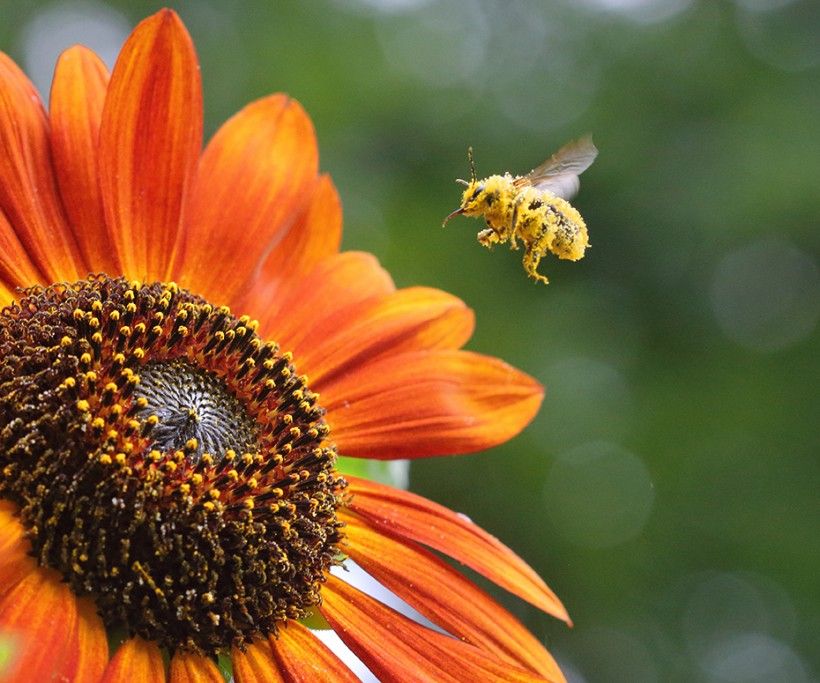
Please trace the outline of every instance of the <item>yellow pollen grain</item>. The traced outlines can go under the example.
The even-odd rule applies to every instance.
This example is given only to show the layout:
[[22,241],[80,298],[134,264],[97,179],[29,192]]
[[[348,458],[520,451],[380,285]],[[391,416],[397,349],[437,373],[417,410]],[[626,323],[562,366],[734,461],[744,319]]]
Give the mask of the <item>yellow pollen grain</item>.
[[100,300],[96,300],[92,302],[91,308],[93,312],[98,313],[102,311],[103,307],[102,303]]
[[214,500],[218,500],[221,496],[221,492],[217,489],[212,489],[208,491],[208,496]]
[[232,449],[228,449],[224,455],[224,459],[228,462],[232,462],[236,457],[236,452]]
[[80,360],[81,364],[86,365],[90,365],[92,360],[91,354],[87,352],[85,353],[84,353],[80,356]]
[[120,465],[124,465],[126,461],[126,454],[122,452],[118,453],[117,453],[115,457],[115,461]]
[[213,502],[209,501],[203,502],[203,506],[207,511],[211,512],[215,510],[215,506]]
[[101,454],[99,458],[99,462],[105,465],[110,465],[112,461],[110,456],[107,454]]
[[100,345],[102,342],[103,338],[101,333],[100,332],[96,332],[92,334],[91,339],[92,343],[96,345]]
[[71,377],[69,377],[62,381],[62,386],[67,389],[71,389],[75,387],[76,386],[76,382],[75,378]]
[[191,438],[186,442],[185,446],[186,450],[192,451],[192,452],[196,450],[198,447],[198,440],[195,438]]
[[97,417],[93,419],[91,425],[94,430],[100,431],[105,427],[105,422],[101,417]]
[[90,405],[88,401],[83,399],[77,401],[76,406],[79,411],[85,413],[90,410]]
[[203,476],[198,473],[194,473],[191,478],[191,482],[194,486],[198,487],[202,484],[203,480]]
[[132,354],[136,359],[141,360],[144,358],[145,354],[145,350],[140,347],[136,347],[132,352]]
[[85,377],[86,381],[91,382],[96,382],[96,381],[98,377],[96,372],[92,371],[88,371],[85,375]]
[[60,345],[64,348],[68,347],[72,345],[73,341],[70,337],[66,336],[63,336],[60,341]]

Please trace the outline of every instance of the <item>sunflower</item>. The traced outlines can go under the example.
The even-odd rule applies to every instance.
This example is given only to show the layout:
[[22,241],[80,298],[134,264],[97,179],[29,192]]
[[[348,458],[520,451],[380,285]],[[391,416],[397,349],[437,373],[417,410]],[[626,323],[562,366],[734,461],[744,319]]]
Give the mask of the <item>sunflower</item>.
[[[312,123],[297,102],[278,94],[253,102],[225,123],[202,152],[202,87],[193,43],[177,15],[166,9],[140,23],[125,44],[111,75],[96,55],[81,46],[65,51],[56,65],[48,113],[22,70],[0,53],[0,626],[0,676],[3,680],[140,681],[222,681],[219,661],[228,662],[236,681],[356,680],[342,662],[304,624],[321,620],[382,680],[564,680],[553,658],[519,622],[436,553],[447,555],[550,614],[569,621],[561,602],[521,558],[465,517],[411,493],[346,474],[337,457],[396,459],[471,452],[498,444],[516,435],[535,415],[544,394],[538,383],[499,360],[460,349],[473,329],[473,314],[460,300],[423,286],[397,290],[372,255],[339,251],[342,209],[332,181],[320,173]],[[428,619],[436,629],[409,619],[339,578],[348,557]]]

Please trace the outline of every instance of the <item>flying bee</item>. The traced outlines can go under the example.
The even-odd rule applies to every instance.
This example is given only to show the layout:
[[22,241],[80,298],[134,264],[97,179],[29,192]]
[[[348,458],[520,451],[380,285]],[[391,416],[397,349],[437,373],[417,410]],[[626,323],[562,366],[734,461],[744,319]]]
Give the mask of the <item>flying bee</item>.
[[598,153],[590,135],[567,144],[542,164],[524,176],[493,175],[481,180],[477,179],[471,147],[467,150],[472,180],[456,180],[466,186],[460,207],[444,218],[443,226],[456,215],[484,216],[488,227],[477,234],[478,242],[489,249],[493,244],[509,242],[512,249],[518,249],[518,239],[524,243],[523,267],[529,276],[546,284],[548,279],[536,271],[541,259],[550,251],[559,258],[576,261],[582,258],[589,243],[586,225],[580,214],[568,201],[579,189],[579,175],[591,165]]

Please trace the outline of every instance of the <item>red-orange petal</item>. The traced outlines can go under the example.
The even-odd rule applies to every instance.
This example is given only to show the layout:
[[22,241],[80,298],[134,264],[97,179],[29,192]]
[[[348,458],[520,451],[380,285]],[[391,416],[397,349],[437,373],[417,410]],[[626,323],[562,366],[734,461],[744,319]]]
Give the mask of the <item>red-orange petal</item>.
[[267,282],[291,280],[308,273],[319,261],[339,251],[342,234],[342,208],[338,193],[330,177],[326,175],[320,177],[313,191],[308,207],[302,214],[289,228],[286,233],[264,261],[260,271],[260,279]]
[[130,683],[135,680],[144,683],[166,683],[165,668],[160,650],[156,643],[144,640],[138,637],[134,637],[124,642],[118,649],[109,663],[99,683]]
[[46,283],[46,279],[32,263],[25,248],[16,234],[11,224],[0,210],[0,306],[5,306],[18,297],[17,289],[33,285]]
[[[36,91],[25,75],[7,55],[0,53],[0,171],[0,209],[5,215],[29,258],[47,282],[75,279],[86,270],[81,260],[79,250],[66,221],[57,190],[52,166],[47,117]],[[7,260],[12,256],[3,254],[3,261]]]
[[546,612],[570,624],[570,619],[562,603],[530,566],[509,548],[461,514],[415,494],[354,477],[347,476],[351,498],[347,506],[359,514],[375,527],[384,530],[387,534],[421,543],[447,555],[470,567],[500,586]]
[[278,635],[270,635],[268,640],[274,657],[285,680],[289,683],[312,683],[316,681],[332,681],[340,683],[356,683],[359,679],[317,638],[308,629],[297,622],[291,620],[280,629]]
[[113,71],[103,111],[99,137],[100,185],[110,239],[126,276],[144,280],[166,280],[176,247],[185,195],[199,157],[202,135],[202,96],[198,63],[192,41],[180,19],[173,11],[165,9],[141,22],[125,43]]
[[233,647],[231,656],[233,671],[237,683],[287,683],[275,660],[267,640],[253,643],[243,650]]
[[24,530],[15,514],[16,506],[9,501],[0,499],[0,598],[11,589],[24,577],[37,569],[36,561],[28,554],[30,550],[30,544],[24,536]]
[[110,246],[99,185],[98,140],[109,76],[106,66],[94,52],[82,46],[75,46],[63,52],[57,63],[51,88],[50,103],[51,145],[57,181],[65,209],[88,268],[94,272],[104,272],[112,276],[119,274],[120,270],[114,250]]
[[78,602],[78,613],[76,647],[67,652],[68,670],[67,680],[77,683],[98,683],[108,663],[108,644],[106,630],[90,598],[80,598]]
[[170,663],[170,683],[224,683],[225,678],[212,660],[204,656],[188,652],[177,651],[173,656]]
[[474,584],[442,560],[412,542],[402,542],[372,527],[356,516],[342,512],[339,518],[346,523],[345,532],[347,543],[342,550],[377,580],[429,619],[450,633],[491,653],[540,674],[551,681],[563,682],[564,678],[556,662],[543,646],[519,621]]
[[389,274],[380,266],[376,258],[370,254],[362,252],[344,252],[324,259],[309,274],[295,282],[278,296],[272,296],[270,289],[260,280],[250,294],[242,311],[259,319],[261,336],[276,340],[284,350],[290,350],[301,343],[308,334],[307,329],[316,321],[332,315],[341,307],[349,306],[369,298],[386,294],[395,290]]
[[478,648],[451,637],[433,631],[412,621],[383,604],[348,585],[334,576],[329,576],[327,583],[323,588],[323,603],[319,609],[340,637],[377,677],[386,681],[405,680],[410,676],[416,681],[442,682],[485,681],[545,681],[542,677],[487,654]]
[[505,442],[520,432],[536,414],[543,397],[543,388],[536,381],[498,359],[465,351],[437,350],[405,353],[386,357],[364,365],[354,371],[335,375],[319,387],[335,441],[344,455],[381,459],[410,458],[474,452]]
[[4,673],[5,681],[29,680],[34,681],[68,680],[74,669],[74,661],[66,655],[77,651],[79,634],[76,624],[77,616],[77,601],[67,584],[61,582],[58,574],[52,570],[39,568],[24,577],[0,599],[0,632],[17,642],[11,665]]
[[308,328],[303,342],[293,349],[294,355],[310,376],[312,388],[321,392],[321,385],[341,373],[356,373],[364,366],[384,356],[410,351],[441,348],[457,348],[464,344],[473,332],[474,314],[461,300],[442,291],[423,287],[414,287],[397,291],[381,297],[374,297],[347,307],[340,305],[335,313],[323,318],[317,318]]
[[311,121],[299,104],[280,94],[264,98],[248,105],[224,124],[206,147],[199,165],[186,214],[185,244],[175,263],[173,275],[182,284],[213,302],[233,306],[258,272],[263,261],[305,209],[312,190],[317,180],[318,151]]

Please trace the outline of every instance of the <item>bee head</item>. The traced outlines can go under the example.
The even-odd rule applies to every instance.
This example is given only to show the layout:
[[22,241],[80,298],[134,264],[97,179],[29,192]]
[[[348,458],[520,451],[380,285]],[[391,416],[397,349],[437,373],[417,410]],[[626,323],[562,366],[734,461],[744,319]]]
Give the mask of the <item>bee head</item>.
[[460,208],[463,214],[472,215],[477,212],[481,213],[481,206],[486,198],[485,185],[483,181],[478,181],[474,180],[467,183],[462,197]]
[[481,214],[482,195],[484,191],[484,184],[476,179],[475,166],[473,156],[472,147],[468,147],[468,159],[470,167],[471,179],[469,182],[462,179],[457,179],[456,182],[465,186],[460,207],[447,216],[442,224],[443,226],[452,218],[460,214],[473,215]]

